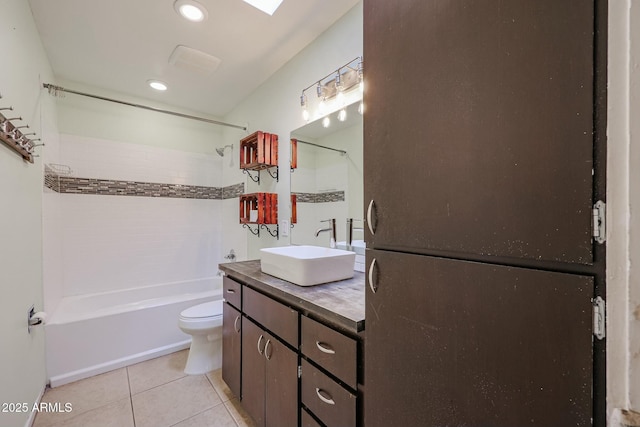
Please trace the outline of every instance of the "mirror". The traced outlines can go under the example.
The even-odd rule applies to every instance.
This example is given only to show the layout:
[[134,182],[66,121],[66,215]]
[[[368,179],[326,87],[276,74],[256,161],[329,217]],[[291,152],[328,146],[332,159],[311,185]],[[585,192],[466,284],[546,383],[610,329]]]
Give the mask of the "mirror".
[[296,222],[291,229],[290,242],[294,245],[330,246],[330,233],[322,232],[316,238],[316,233],[320,228],[329,228],[329,223],[320,221],[336,218],[336,242],[344,242],[347,237],[347,218],[355,219],[354,226],[353,240],[363,240],[363,144],[363,123],[362,116],[358,111],[359,101],[346,107],[347,115],[345,122],[338,120],[337,112],[330,115],[330,126],[324,127],[322,123],[323,118],[309,123],[291,132],[291,138],[297,140],[297,167],[291,171],[291,193],[296,199]]

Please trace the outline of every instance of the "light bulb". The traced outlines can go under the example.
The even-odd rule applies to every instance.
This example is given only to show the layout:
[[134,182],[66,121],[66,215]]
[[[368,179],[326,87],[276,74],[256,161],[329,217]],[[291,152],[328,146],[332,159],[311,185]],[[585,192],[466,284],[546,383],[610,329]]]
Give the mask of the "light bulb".
[[324,97],[319,104],[318,107],[318,109],[321,114],[324,113],[324,112],[326,108],[326,103]]
[[328,128],[330,125],[330,118],[327,116],[323,118],[322,124],[324,128]]
[[340,89],[337,94],[336,99],[337,102],[341,105],[343,105],[345,100],[345,96],[343,91]]
[[361,94],[362,93],[364,92],[364,80],[360,80],[359,86]]
[[342,122],[343,122],[346,120],[347,116],[346,108],[345,110],[344,108],[340,110],[338,114],[338,120]]
[[362,115],[364,112],[364,103],[361,101],[358,108],[358,112]]
[[157,80],[148,80],[147,82],[150,87],[156,90],[161,91],[166,91],[168,87],[167,88],[167,84],[161,81]]
[[305,121],[308,121],[309,119],[309,113],[307,109],[307,98],[303,91],[300,100],[301,98],[301,106],[303,110],[302,112],[302,116]]
[[204,6],[197,2],[193,0],[177,0],[174,4],[174,8],[181,16],[190,21],[196,22],[200,22],[205,20],[208,16],[208,12]]

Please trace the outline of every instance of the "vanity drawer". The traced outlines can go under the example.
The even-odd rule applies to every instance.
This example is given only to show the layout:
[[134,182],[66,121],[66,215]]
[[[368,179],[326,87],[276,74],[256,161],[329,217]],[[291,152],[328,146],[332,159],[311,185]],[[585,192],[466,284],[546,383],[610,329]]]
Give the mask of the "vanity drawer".
[[302,353],[327,370],[354,389],[357,389],[357,341],[338,332],[320,323],[305,316],[302,316],[301,326],[302,330],[301,349]]
[[243,312],[270,331],[294,347],[298,348],[298,312],[268,297],[245,286],[243,290]]
[[357,410],[356,397],[305,360],[303,358],[302,363],[302,370],[301,395],[302,403],[312,412],[328,427],[356,426],[356,416]]
[[223,280],[223,297],[225,301],[226,301],[236,308],[241,310],[241,291],[242,285],[234,280],[224,275]]

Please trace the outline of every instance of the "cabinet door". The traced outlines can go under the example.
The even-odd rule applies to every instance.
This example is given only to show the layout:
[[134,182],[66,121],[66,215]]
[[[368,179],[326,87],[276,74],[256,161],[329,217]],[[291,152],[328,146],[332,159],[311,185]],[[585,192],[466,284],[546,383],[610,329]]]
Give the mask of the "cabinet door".
[[242,319],[242,406],[249,413],[256,423],[257,427],[265,427],[265,359],[263,355],[265,346],[267,339],[267,334],[259,327],[244,316]]
[[264,354],[266,361],[266,386],[265,391],[266,425],[270,427],[294,427],[298,425],[298,355],[272,336],[268,336],[265,346]]
[[223,303],[223,343],[222,354],[222,377],[230,389],[237,397],[241,397],[241,323],[241,313],[227,303]]
[[373,199],[372,220],[376,235],[366,235],[368,247],[416,253],[448,255],[464,258],[464,254],[592,264],[591,225],[593,149],[594,27],[594,1],[520,0],[404,0],[400,3],[387,0],[364,1],[364,56],[366,63],[364,138],[365,210]]
[[369,265],[375,260],[367,288],[366,305],[365,375],[366,381],[365,420],[366,426],[490,426],[494,427],[533,426],[591,426],[592,408],[592,311],[593,281],[590,277],[382,251],[368,250],[367,257]]

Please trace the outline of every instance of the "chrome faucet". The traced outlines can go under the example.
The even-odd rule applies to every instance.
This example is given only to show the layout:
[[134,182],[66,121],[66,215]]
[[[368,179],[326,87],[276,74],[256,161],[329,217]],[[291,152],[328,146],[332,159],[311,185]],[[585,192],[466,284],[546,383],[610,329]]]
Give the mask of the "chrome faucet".
[[317,230],[315,236],[318,237],[321,233],[326,232],[330,232],[330,247],[332,248],[336,248],[336,220],[337,219],[333,218],[332,219],[324,220],[320,222],[329,222],[330,226],[326,228],[322,228]]
[[354,231],[364,231],[364,227],[358,227],[354,228],[353,226],[353,222],[356,221],[363,221],[351,218],[347,218],[347,224],[346,233],[347,239],[346,243],[347,247],[347,250],[352,250],[353,234]]

